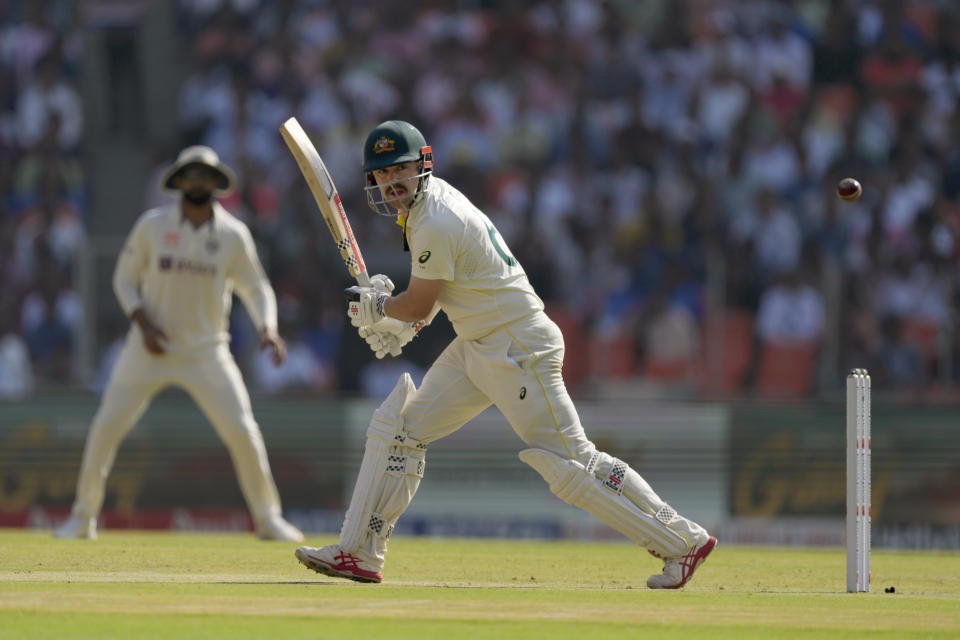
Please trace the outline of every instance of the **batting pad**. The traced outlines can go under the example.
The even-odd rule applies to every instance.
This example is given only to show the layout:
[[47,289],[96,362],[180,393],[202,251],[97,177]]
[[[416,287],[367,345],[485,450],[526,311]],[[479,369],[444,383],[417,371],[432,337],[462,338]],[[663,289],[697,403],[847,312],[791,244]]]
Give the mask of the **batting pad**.
[[409,374],[404,373],[391,393],[375,412],[367,432],[367,440],[359,474],[340,535],[340,545],[344,552],[353,553],[360,551],[375,557],[382,563],[386,549],[386,543],[397,520],[407,507],[416,492],[424,473],[426,445],[408,436],[403,429],[403,410],[408,399],[416,389]]
[[699,526],[680,516],[654,492],[647,482],[624,462],[603,452],[595,452],[586,467],[575,460],[563,458],[546,450],[533,448],[520,451],[519,456],[521,460],[535,469],[547,482],[552,493],[569,504],[585,510],[638,544],[654,551],[666,558],[682,556],[699,537]]

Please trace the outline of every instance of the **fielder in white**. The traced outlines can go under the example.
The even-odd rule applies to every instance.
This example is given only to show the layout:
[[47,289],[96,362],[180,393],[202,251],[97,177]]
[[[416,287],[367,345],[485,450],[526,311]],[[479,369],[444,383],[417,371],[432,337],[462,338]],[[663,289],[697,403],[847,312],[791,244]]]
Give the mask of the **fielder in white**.
[[113,286],[121,306],[133,323],[87,437],[71,516],[53,535],[64,538],[96,538],[96,520],[103,504],[105,487],[118,447],[148,406],[153,396],[168,385],[180,386],[194,398],[228,448],[259,538],[268,540],[303,541],[302,532],[282,518],[279,496],[272,476],[261,432],[252,414],[250,399],[228,345],[228,318],[234,289],[242,300],[260,334],[263,348],[271,348],[276,365],[285,360],[286,346],[276,329],[276,298],[260,264],[248,227],[228,213],[213,196],[229,192],[234,181],[232,172],[210,147],[195,146],[184,149],[162,179],[166,189],[182,193],[178,203],[147,211],[139,219],[127,239],[114,271]]
[[320,548],[300,547],[295,554],[304,565],[320,573],[365,582],[381,582],[388,539],[396,522],[411,501],[423,476],[427,444],[457,430],[492,403],[498,407],[528,447],[518,455],[544,477],[553,493],[570,504],[581,507],[663,560],[663,571],[648,578],[649,588],[682,588],[718,542],[700,526],[676,513],[627,463],[597,449],[584,432],[561,375],[565,343],[558,327],[547,317],[524,272],[489,219],[460,192],[432,174],[432,153],[419,130],[404,121],[388,121],[377,126],[366,139],[363,156],[369,205],[379,213],[397,215],[413,260],[409,288],[394,297],[388,277],[375,277],[373,287],[351,287],[348,316],[379,357],[399,354],[422,319],[428,321],[442,308],[458,335],[428,370],[418,390],[406,373],[372,417],[359,475],[337,544]]

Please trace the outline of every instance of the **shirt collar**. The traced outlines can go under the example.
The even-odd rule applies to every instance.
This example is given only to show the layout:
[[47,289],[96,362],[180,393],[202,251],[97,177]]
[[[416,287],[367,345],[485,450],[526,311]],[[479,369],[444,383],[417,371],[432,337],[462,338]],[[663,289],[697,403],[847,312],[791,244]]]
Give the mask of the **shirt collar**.
[[407,226],[410,216],[415,214],[417,210],[423,206],[426,198],[424,193],[414,204],[411,209],[405,212],[399,212],[395,220],[396,224],[402,228],[403,232],[403,250],[408,253],[409,250],[409,245],[407,235]]
[[424,193],[414,204],[412,208],[406,212],[399,212],[396,218],[396,224],[404,228],[409,221],[409,217],[413,215],[423,206],[426,199],[426,194]]
[[[194,230],[199,231],[209,224],[210,231],[212,232],[216,229],[215,221],[218,215],[218,211],[221,206],[218,201],[212,201],[212,214],[207,220]],[[182,207],[178,205],[179,212],[178,227],[186,223],[192,227],[192,225],[183,212]]]

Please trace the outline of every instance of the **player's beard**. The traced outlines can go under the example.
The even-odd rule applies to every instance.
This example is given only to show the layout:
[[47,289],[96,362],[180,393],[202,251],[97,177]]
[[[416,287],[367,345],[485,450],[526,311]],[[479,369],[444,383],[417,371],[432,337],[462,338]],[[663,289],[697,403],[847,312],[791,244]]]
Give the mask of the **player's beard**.
[[183,192],[183,198],[190,204],[198,206],[208,204],[212,198],[212,192],[204,189],[195,189]]

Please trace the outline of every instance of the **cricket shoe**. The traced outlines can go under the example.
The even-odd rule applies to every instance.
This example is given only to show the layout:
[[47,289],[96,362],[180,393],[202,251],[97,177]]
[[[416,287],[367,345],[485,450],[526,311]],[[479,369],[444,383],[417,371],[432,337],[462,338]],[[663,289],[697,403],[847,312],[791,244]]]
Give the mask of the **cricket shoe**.
[[67,520],[53,531],[54,538],[69,539],[97,539],[96,519],[88,516],[71,515]]
[[705,542],[690,549],[687,554],[676,558],[664,558],[652,550],[647,550],[653,555],[664,560],[664,568],[662,573],[650,576],[647,581],[647,586],[652,589],[677,589],[683,587],[692,577],[696,569],[702,564],[717,545],[717,538],[711,535]]
[[345,578],[359,582],[378,583],[382,582],[382,572],[370,563],[366,562],[356,555],[342,551],[339,545],[329,545],[318,548],[302,546],[295,551],[295,555],[302,564],[314,571],[328,576]]
[[304,536],[300,530],[279,516],[274,516],[263,521],[256,526],[256,533],[260,540],[269,540],[291,542],[303,542]]

